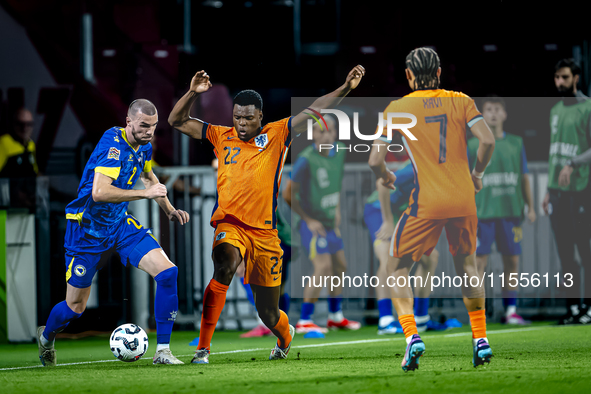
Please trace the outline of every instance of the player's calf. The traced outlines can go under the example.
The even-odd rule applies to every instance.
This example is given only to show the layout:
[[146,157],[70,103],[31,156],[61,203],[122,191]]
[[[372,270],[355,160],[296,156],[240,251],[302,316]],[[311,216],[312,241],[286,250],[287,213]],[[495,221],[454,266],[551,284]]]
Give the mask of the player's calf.
[[56,366],[56,357],[54,347],[55,336],[62,331],[68,326],[69,322],[80,317],[83,313],[77,313],[69,307],[66,301],[63,301],[54,306],[47,321],[46,326],[39,327],[37,331],[37,338],[39,349],[39,356],[41,363],[45,366]]

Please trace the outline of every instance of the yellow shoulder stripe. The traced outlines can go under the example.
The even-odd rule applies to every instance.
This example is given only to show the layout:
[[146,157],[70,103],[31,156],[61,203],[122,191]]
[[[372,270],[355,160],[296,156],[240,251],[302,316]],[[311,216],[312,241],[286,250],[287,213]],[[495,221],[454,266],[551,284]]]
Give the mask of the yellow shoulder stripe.
[[115,180],[118,178],[120,171],[120,167],[96,167],[94,172],[97,172],[107,176]]

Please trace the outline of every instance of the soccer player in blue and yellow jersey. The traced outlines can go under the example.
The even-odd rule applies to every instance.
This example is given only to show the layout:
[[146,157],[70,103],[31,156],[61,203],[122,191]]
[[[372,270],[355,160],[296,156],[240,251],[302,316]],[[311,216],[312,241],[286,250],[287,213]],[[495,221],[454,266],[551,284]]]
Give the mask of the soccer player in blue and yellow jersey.
[[[227,290],[239,264],[244,260],[245,268],[244,281],[251,285],[259,317],[279,340],[270,355],[269,359],[281,359],[287,357],[295,329],[289,324],[287,315],[277,307],[279,303],[283,256],[277,230],[277,200],[284,162],[293,136],[306,130],[306,122],[309,117],[304,111],[298,115],[263,125],[262,99],[259,94],[251,90],[242,91],[234,98],[233,113],[233,127],[215,126],[189,116],[190,108],[199,95],[212,87],[208,74],[201,70],[192,79],[189,91],[177,102],[169,117],[169,123],[180,131],[196,139],[206,138],[213,144],[215,153],[219,160],[219,172],[217,182],[217,200],[212,214],[211,223],[215,230],[212,254],[214,265],[214,275],[204,293],[203,309],[198,347],[191,363],[202,364],[209,363],[211,339],[225,302]],[[353,89],[357,87],[364,73],[363,67],[357,65],[349,73],[344,84],[334,91],[314,101],[311,108],[315,110],[334,107]]]
[[[403,276],[407,278],[412,265],[437,244],[444,226],[458,276],[479,276],[475,261],[477,223],[475,193],[481,189],[483,173],[493,153],[495,141],[494,137],[471,98],[462,93],[439,89],[440,65],[438,56],[434,50],[425,47],[412,50],[406,59],[406,76],[413,92],[401,99],[390,103],[384,112],[385,120],[389,113],[410,113],[416,117],[416,127],[412,127],[413,141],[406,130],[402,130],[409,140],[403,137],[403,142],[413,165],[415,184],[409,202],[409,206],[398,223],[393,235],[390,250],[389,274],[397,278]],[[406,287],[392,287],[393,301],[407,340],[407,348],[402,363],[402,369],[406,371],[418,368],[419,357],[424,353],[425,345],[418,334],[413,311],[413,300],[412,289],[407,279]],[[474,287],[470,283],[462,289],[464,302],[470,315],[473,337],[473,365],[477,366],[490,361],[492,353],[486,337],[485,298],[484,287]],[[386,168],[385,159],[387,142],[376,140],[370,156],[369,163],[376,176],[381,178],[384,186],[392,188],[397,177]],[[475,167],[471,174],[468,166],[466,132],[468,127],[479,141]],[[382,205],[388,204],[389,196],[384,187],[379,199]]]
[[[177,221],[182,225],[189,221],[188,213],[174,208],[168,200],[166,187],[158,181],[152,170],[152,148],[150,143],[159,119],[155,106],[148,100],[138,99],[131,104],[128,111],[125,128],[113,127],[104,133],[85,167],[78,191],[78,197],[66,207],[67,226],[65,239],[66,259],[66,300],[53,307],[45,326],[38,327],[39,357],[44,366],[56,366],[56,359],[54,345],[55,336],[67,326],[69,322],[80,317],[84,311],[90,294],[92,279],[99,268],[99,263],[113,251],[118,252],[125,267],[129,264],[150,274],[157,282],[154,310],[157,327],[157,348],[152,364],[184,364],[171,354],[169,347],[172,328],[178,309],[177,283],[178,269],[167,257],[149,229],[144,228],[135,218],[126,212],[129,202],[141,199],[155,199],[171,221]],[[142,180],[146,188],[133,190],[138,179]]]

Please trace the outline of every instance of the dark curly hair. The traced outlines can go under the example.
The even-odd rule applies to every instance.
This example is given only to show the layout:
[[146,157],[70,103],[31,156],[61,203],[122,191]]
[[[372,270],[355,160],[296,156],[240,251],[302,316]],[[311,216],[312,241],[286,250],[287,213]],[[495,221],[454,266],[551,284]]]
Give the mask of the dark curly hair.
[[236,95],[233,100],[233,105],[246,106],[250,105],[254,105],[255,109],[262,110],[263,104],[262,98],[256,91],[252,90],[243,90]]

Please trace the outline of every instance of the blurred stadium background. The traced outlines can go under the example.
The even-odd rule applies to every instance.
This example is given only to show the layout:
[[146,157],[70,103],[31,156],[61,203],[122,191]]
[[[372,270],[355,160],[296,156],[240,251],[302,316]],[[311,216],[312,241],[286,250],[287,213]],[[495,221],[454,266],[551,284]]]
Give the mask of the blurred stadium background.
[[[115,125],[123,125],[128,104],[137,97],[154,101],[161,117],[156,136],[158,174],[167,184],[172,204],[191,213],[191,226],[183,229],[164,220],[156,204],[144,200],[130,204],[130,210],[146,227],[152,227],[167,254],[180,268],[178,329],[194,330],[199,322],[202,292],[212,274],[210,213],[215,199],[215,184],[210,163],[214,156],[210,143],[189,140],[168,126],[166,119],[177,99],[185,92],[193,73],[204,68],[211,76],[215,88],[201,97],[192,115],[214,124],[231,125],[231,97],[244,88],[261,92],[267,122],[289,116],[291,96],[320,96],[338,86],[352,65],[362,64],[368,72],[354,95],[373,97],[400,97],[409,92],[404,73],[404,57],[417,46],[434,46],[442,61],[442,88],[462,91],[473,97],[495,94],[506,97],[554,97],[553,66],[562,58],[573,57],[583,68],[579,90],[588,95],[591,82],[591,36],[570,19],[577,8],[572,4],[569,13],[536,13],[499,2],[461,14],[455,6],[444,9],[427,6],[404,7],[396,2],[333,0],[234,0],[104,0],[0,0],[0,135],[9,132],[14,111],[23,106],[32,111],[39,175],[34,182],[34,199],[27,201],[14,196],[15,182],[0,178],[0,215],[6,239],[0,250],[0,268],[6,297],[0,301],[0,335],[15,341],[32,341],[36,326],[46,320],[52,306],[65,298],[64,261],[65,205],[74,198],[84,164],[104,131]],[[121,267],[116,256],[96,276],[85,316],[69,325],[67,332],[106,331],[129,321],[154,329],[152,302],[155,290],[147,273]],[[538,108],[514,123],[522,105],[518,99],[509,106],[508,131],[523,137],[533,177],[534,198],[540,217],[534,225],[524,224],[523,271],[555,272],[559,267],[549,221],[539,209],[546,188],[549,141],[549,108]],[[354,155],[358,163],[347,163],[343,194],[346,251],[353,276],[357,261],[373,260],[367,231],[362,224],[362,208],[351,203],[371,191],[373,179],[364,155]],[[241,287],[234,280],[220,325],[227,329],[254,327],[254,314]],[[562,313],[560,295],[531,292],[518,302],[524,317],[550,319]],[[371,293],[347,299],[345,307],[353,317],[375,324],[377,315]],[[431,315],[467,319],[460,299],[433,299]],[[451,260],[441,239],[440,271],[452,272]],[[302,258],[292,262],[293,270],[306,271],[309,263]],[[489,264],[498,273],[502,268],[497,254]],[[298,152],[308,141],[294,140],[293,151]],[[501,309],[495,301],[489,300],[489,314]],[[317,320],[322,321],[323,303],[318,303]],[[291,314],[298,315],[298,300],[293,300]],[[362,190],[351,187],[358,182],[365,182]],[[282,200],[279,209],[289,211]]]

